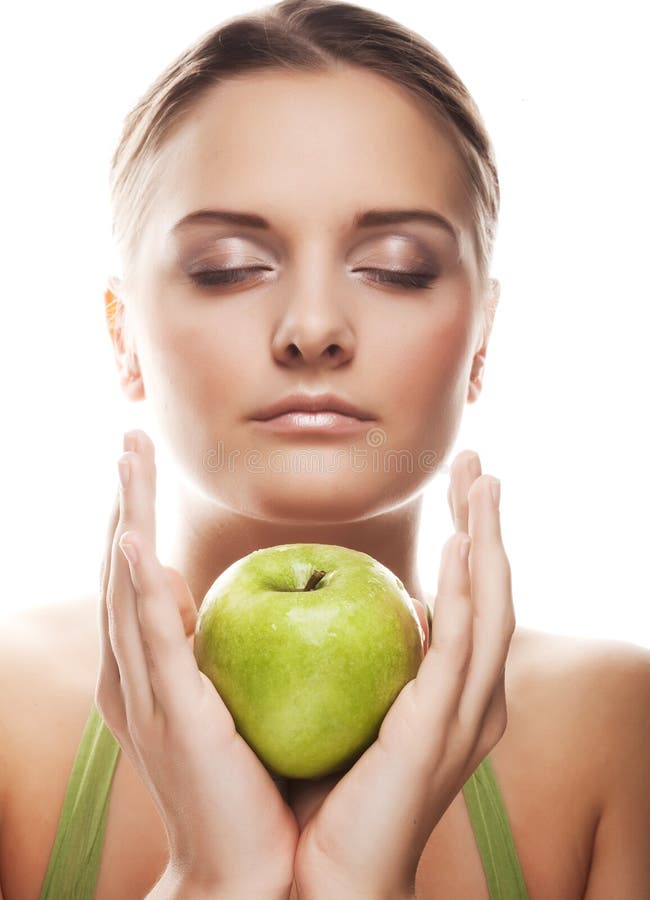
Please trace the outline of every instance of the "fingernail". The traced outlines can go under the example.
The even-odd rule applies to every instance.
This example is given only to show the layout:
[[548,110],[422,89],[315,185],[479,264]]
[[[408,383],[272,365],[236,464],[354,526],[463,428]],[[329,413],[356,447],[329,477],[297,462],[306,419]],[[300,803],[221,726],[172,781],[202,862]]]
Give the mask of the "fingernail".
[[123,443],[123,447],[124,451],[133,451],[137,452],[137,443],[136,438],[132,431],[124,432]]
[[493,477],[491,477],[490,487],[493,499],[495,504],[497,508],[499,507],[500,497],[500,480]]
[[118,468],[119,476],[122,488],[126,488],[129,480],[130,472],[129,461],[121,457],[118,461]]

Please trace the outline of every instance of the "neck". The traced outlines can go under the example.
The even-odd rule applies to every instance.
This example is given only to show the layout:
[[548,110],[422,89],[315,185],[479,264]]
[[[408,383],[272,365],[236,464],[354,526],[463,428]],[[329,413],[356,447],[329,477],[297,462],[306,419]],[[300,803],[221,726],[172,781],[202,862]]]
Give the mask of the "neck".
[[403,583],[411,597],[421,599],[423,595],[417,570],[417,536],[420,522],[422,498],[420,494],[410,502],[381,515],[350,523],[320,523],[313,525],[304,521],[294,525],[249,517],[214,504],[209,505],[196,494],[189,494],[180,484],[175,502],[176,509],[171,519],[177,523],[174,532],[168,537],[171,553],[166,553],[163,562],[176,568],[187,581],[198,609],[210,585],[229,565],[255,550],[286,543],[322,543],[335,544],[367,553],[391,570]]

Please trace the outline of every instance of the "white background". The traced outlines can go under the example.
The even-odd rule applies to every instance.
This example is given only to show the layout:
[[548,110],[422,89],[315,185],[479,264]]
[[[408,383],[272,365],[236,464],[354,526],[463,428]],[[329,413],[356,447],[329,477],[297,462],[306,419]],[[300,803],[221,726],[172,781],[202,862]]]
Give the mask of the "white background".
[[[625,640],[650,647],[650,593],[647,582],[649,485],[647,388],[648,316],[648,68],[641,4],[465,2],[434,4],[390,0],[365,4],[424,34],[448,58],[477,101],[495,146],[502,189],[501,221],[492,273],[502,281],[502,293],[487,360],[482,398],[467,409],[453,455],[467,446],[479,451],[485,470],[501,478],[503,534],[511,564],[518,624],[554,632]],[[102,5],[63,1],[12,6],[5,14],[0,45],[2,100],[2,355],[2,612],[63,601],[96,591],[123,432],[141,426],[155,438],[144,404],[128,404],[121,395],[103,316],[103,290],[112,266],[107,183],[109,163],[125,114],[164,67],[202,33],[232,15],[256,8],[256,4],[186,1],[182,4],[117,0]],[[428,487],[420,550],[422,580],[434,589],[441,549],[452,527],[445,499],[449,476],[443,473]],[[164,449],[158,446],[160,510],[164,510]],[[164,513],[158,554],[164,563]]]

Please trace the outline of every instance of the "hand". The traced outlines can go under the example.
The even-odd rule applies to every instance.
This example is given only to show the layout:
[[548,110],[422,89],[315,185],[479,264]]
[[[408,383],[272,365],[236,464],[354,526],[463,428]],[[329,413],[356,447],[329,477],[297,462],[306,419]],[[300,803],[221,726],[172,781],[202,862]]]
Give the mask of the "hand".
[[[482,475],[477,454],[459,453],[452,466],[449,501],[457,532],[444,545],[434,608],[431,642],[416,677],[405,685],[384,718],[377,739],[343,777],[331,776],[311,793],[311,816],[306,819],[304,805],[299,819],[302,830],[296,854],[295,875],[299,896],[307,898],[326,896],[365,898],[413,897],[418,862],[432,830],[480,762],[498,742],[506,729],[505,664],[515,622],[512,598],[510,566],[502,543],[499,513],[490,493],[490,476]],[[466,540],[470,542],[469,559],[463,562],[459,551]],[[330,793],[315,797],[324,784]]]
[[[155,553],[155,480],[154,447],[147,434],[138,429],[125,435],[123,460],[129,468],[128,484],[118,492],[109,531],[102,575],[100,613],[101,661],[94,700],[108,727],[133,764],[155,802],[165,826],[170,850],[169,872],[198,887],[221,887],[227,897],[237,896],[242,887],[259,897],[287,891],[293,879],[293,863],[299,832],[295,817],[280,794],[274,780],[235,728],[234,721],[211,681],[199,670],[192,650],[196,606],[187,583],[177,570],[162,567]],[[126,562],[123,539],[135,548],[137,561]]]

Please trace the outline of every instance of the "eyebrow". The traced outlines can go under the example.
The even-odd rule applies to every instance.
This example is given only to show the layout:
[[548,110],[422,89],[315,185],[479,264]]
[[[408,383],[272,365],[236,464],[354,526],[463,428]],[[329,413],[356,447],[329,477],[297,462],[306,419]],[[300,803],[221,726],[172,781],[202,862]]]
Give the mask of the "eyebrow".
[[[420,221],[435,225],[444,229],[459,243],[456,230],[449,220],[437,212],[428,209],[416,208],[414,209],[372,209],[357,213],[353,220],[353,229],[359,229],[382,225],[396,224],[409,221]],[[228,210],[200,209],[183,216],[170,230],[175,232],[193,224],[218,222],[268,230],[272,227],[268,220],[257,214]]]

